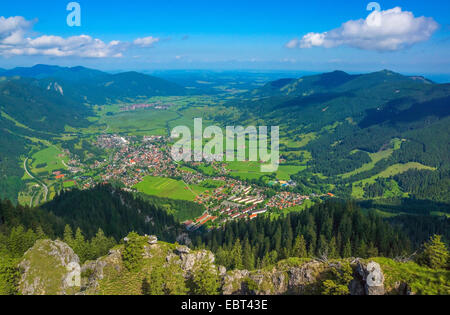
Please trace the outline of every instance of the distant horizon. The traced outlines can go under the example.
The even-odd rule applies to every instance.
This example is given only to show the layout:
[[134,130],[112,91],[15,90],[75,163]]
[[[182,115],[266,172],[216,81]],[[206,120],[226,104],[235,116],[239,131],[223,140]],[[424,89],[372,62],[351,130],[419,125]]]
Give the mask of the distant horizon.
[[109,72],[123,69],[137,71],[196,70],[231,71],[287,71],[320,73],[338,69],[351,73],[365,73],[385,69],[400,73],[431,75],[447,82],[450,74],[450,2],[409,0],[385,0],[377,2],[353,0],[342,2],[327,0],[318,2],[283,0],[278,1],[260,0],[256,5],[254,1],[239,1],[173,0],[169,2],[135,1],[115,3],[105,0],[88,1],[78,0],[79,9],[67,8],[69,1],[57,1],[44,0],[20,6],[10,2],[3,3],[0,19],[0,68],[9,68],[39,64],[57,64],[63,66],[82,64],[87,67]]
[[337,68],[338,69],[333,69],[317,71],[296,69],[251,69],[253,68],[245,69],[246,68],[237,69],[201,68],[178,68],[168,69],[164,68],[146,69],[103,69],[99,67],[86,66],[81,64],[70,66],[67,65],[38,63],[30,66],[17,66],[8,68],[4,67],[0,67],[1,69],[9,71],[18,68],[32,68],[40,65],[47,66],[54,66],[64,68],[72,68],[81,67],[113,74],[127,72],[137,72],[150,75],[155,75],[159,72],[163,73],[178,72],[197,72],[199,73],[204,72],[217,73],[226,72],[249,73],[274,74],[278,73],[283,74],[287,74],[291,73],[300,76],[316,75],[326,73],[330,73],[336,71],[341,71],[353,75],[372,73],[380,72],[386,70],[406,76],[422,76],[436,83],[441,84],[450,83],[450,73],[418,73],[397,71],[390,69],[385,69],[361,71],[349,71]]

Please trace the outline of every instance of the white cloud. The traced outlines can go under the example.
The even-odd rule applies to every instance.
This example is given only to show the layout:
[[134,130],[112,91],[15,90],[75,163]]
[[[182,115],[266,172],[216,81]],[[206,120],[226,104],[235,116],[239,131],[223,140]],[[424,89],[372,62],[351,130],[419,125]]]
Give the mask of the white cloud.
[[133,43],[134,45],[142,47],[153,47],[154,44],[160,41],[160,40],[161,39],[150,36],[149,37],[141,38],[136,39]]
[[340,27],[324,33],[308,33],[301,39],[293,39],[285,46],[292,49],[297,47],[304,48],[321,47],[330,48],[347,45],[346,46],[367,50],[384,51],[396,51],[414,45],[414,44],[428,40],[439,27],[438,23],[433,18],[423,17],[415,17],[412,12],[404,11],[399,7],[384,11],[374,11],[365,19],[355,20],[351,20],[345,23]]
[[298,39],[293,39],[287,43],[286,46],[286,47],[291,49],[294,48],[298,47],[300,44],[300,40]]
[[114,40],[109,42],[105,42],[87,35],[82,35],[65,38],[59,36],[47,35],[32,38],[29,34],[37,21],[28,21],[22,17],[19,16],[10,18],[0,17],[0,55],[7,56],[16,56],[23,55],[27,56],[36,55],[59,57],[106,58],[110,57],[115,58],[122,57],[124,52],[129,48],[134,46],[141,47],[150,47],[159,41],[159,38],[148,37],[137,39],[131,43]]

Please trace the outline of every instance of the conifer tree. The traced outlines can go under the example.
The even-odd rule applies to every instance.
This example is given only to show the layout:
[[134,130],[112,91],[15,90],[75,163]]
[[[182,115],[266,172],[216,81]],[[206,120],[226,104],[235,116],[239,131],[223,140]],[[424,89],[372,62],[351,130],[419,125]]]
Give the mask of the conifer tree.
[[241,244],[239,239],[237,239],[230,254],[232,262],[231,265],[233,269],[243,269],[242,254],[242,249]]
[[255,258],[251,247],[248,239],[246,239],[244,244],[243,253],[242,258],[243,256],[243,267],[248,270],[253,270],[255,266]]
[[71,229],[70,225],[66,225],[64,229],[63,241],[71,247],[72,247],[74,243],[73,232],[72,227]]
[[106,255],[109,251],[115,244],[115,240],[112,238],[107,238],[104,233],[102,229],[99,229],[95,237],[91,240],[90,245],[90,259],[95,259],[102,256]]
[[329,244],[328,245],[328,258],[331,259],[335,259],[339,258],[338,250],[337,247],[336,242],[336,238],[334,237],[333,236]]
[[194,269],[192,280],[192,292],[196,295],[217,295],[219,288],[219,278],[218,273],[211,261],[207,259],[203,259],[195,264]]
[[89,249],[83,234],[80,228],[79,227],[76,231],[74,241],[73,239],[73,244],[72,248],[76,254],[77,254],[80,259],[80,260],[83,264],[89,257]]
[[343,258],[347,258],[352,257],[352,250],[350,241],[347,241],[345,245],[344,246],[342,256]]
[[361,240],[359,244],[359,246],[357,250],[357,256],[359,256],[361,258],[367,258],[367,246],[364,240]]
[[370,242],[369,246],[367,250],[367,257],[371,258],[376,257],[378,257],[379,253],[378,249],[374,244],[373,242]]
[[293,249],[292,254],[294,257],[305,258],[308,256],[306,248],[306,243],[304,238],[303,235],[300,235],[296,238]]
[[41,225],[38,225],[36,229],[36,239],[39,240],[47,239],[48,238],[44,231],[45,230],[43,230]]
[[124,251],[123,249],[122,256],[123,262],[126,268],[131,272],[137,272],[141,266],[143,262],[143,257],[145,241],[143,237],[140,237],[136,232],[131,232],[127,237],[127,242],[126,240]]
[[444,242],[442,242],[440,235],[433,235],[427,243],[424,244],[424,249],[422,254],[420,255],[418,260],[420,264],[425,265],[431,268],[435,269],[439,269],[444,268],[448,266],[449,252]]
[[167,295],[185,295],[188,291],[185,283],[185,279],[183,275],[183,271],[180,265],[175,263],[169,263],[166,267],[164,273],[164,293]]
[[319,244],[318,253],[320,257],[328,257],[328,253],[329,249],[328,248],[328,244],[326,240],[324,235],[320,235],[319,242]]

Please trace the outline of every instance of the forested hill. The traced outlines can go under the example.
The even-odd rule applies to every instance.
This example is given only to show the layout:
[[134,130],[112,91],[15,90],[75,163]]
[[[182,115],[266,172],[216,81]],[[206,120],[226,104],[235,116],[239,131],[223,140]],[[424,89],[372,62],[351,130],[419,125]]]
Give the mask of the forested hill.
[[44,65],[37,65],[30,68],[17,68],[0,72],[0,76],[9,77],[16,77],[33,78],[39,80],[44,88],[56,86],[58,91],[63,91],[64,95],[71,98],[85,103],[96,104],[104,104],[108,102],[140,97],[186,95],[186,91],[183,87],[163,79],[136,72],[128,72],[113,74],[83,67],[71,67],[73,68]]
[[0,70],[0,198],[6,198],[17,201],[18,193],[23,189],[24,185],[22,178],[24,174],[23,159],[30,152],[30,148],[38,142],[47,141],[52,142],[54,138],[58,138],[66,129],[87,127],[91,124],[87,118],[94,116],[92,105],[103,105],[123,101],[128,101],[138,99],[147,99],[154,96],[174,96],[186,94],[185,89],[174,83],[158,78],[134,72],[111,74],[83,67],[65,68],[56,66],[38,65],[30,68],[18,68],[10,70]]
[[74,190],[60,193],[54,200],[45,204],[40,208],[30,208],[22,206],[14,206],[8,201],[2,201],[0,208],[0,231],[9,232],[13,227],[22,226],[26,229],[37,230],[39,226],[46,235],[53,237],[62,237],[66,225],[70,225],[74,231],[79,228],[88,239],[94,237],[100,228],[106,235],[115,238],[118,242],[131,231],[135,231],[139,233],[156,235],[163,240],[174,242],[183,229],[177,220],[163,209],[163,205],[158,206],[154,200],[151,204],[136,197],[133,194],[116,189],[109,185],[100,185],[92,189],[84,191]]
[[339,71],[295,79],[278,80],[244,95],[228,104],[239,109],[242,125],[261,123],[280,126],[282,139],[280,148],[288,163],[297,163],[299,159],[309,167],[295,177],[304,191],[312,190],[319,183],[334,185],[334,192],[342,196],[361,199],[414,197],[418,199],[450,203],[450,156],[450,84],[436,84],[422,77],[409,77],[385,70],[379,72],[360,75],[352,75]]

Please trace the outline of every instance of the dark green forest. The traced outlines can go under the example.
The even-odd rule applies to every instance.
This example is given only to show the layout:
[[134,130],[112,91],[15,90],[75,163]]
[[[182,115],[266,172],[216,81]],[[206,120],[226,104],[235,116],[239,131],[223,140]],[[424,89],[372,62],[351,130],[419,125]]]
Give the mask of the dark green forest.
[[400,229],[392,226],[374,213],[364,214],[356,204],[330,201],[316,205],[309,209],[300,213],[292,213],[273,221],[266,218],[258,218],[248,222],[242,221],[229,223],[224,228],[200,235],[194,238],[194,244],[199,247],[205,247],[217,253],[218,261],[231,268],[239,268],[242,263],[246,269],[260,268],[290,257],[322,257],[326,258],[371,257],[379,256],[394,257],[406,255],[412,251],[411,241]]

